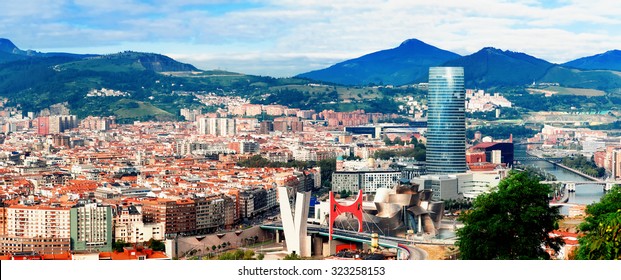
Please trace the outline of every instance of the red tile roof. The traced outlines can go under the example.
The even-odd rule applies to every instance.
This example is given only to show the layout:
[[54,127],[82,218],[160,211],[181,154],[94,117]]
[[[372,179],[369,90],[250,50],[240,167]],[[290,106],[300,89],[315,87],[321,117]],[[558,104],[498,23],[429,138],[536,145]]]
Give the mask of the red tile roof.
[[100,259],[123,260],[139,260],[139,257],[143,256],[147,259],[171,259],[164,252],[158,251],[154,251],[151,249],[139,247],[130,247],[126,248],[125,247],[123,252],[115,252],[117,251],[109,252],[102,252],[98,255]]

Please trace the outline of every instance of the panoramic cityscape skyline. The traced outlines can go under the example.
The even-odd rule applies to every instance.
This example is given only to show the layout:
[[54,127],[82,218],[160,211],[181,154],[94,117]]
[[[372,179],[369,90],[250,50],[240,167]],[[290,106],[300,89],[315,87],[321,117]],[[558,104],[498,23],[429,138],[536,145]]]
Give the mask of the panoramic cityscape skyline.
[[[0,3],[0,261],[44,260],[241,260],[237,266],[201,265],[195,273],[183,263],[182,275],[253,276],[312,276],[317,277],[423,275],[418,266],[383,262],[339,262],[335,260],[621,260],[621,77],[621,5],[603,1],[456,1],[346,0],[328,4],[320,1],[126,0],[24,0],[18,3]],[[51,278],[69,275],[90,275],[100,266],[81,273],[83,266],[28,267],[11,261],[1,272],[3,280],[14,275]],[[142,273],[133,263],[124,271],[111,266],[117,274],[157,278],[167,263]],[[538,267],[559,278],[587,270],[573,265],[569,268]],[[448,277],[476,273],[450,265]],[[302,264],[277,260],[310,260]],[[439,268],[424,266],[431,274]]]
[[6,1],[0,4],[0,37],[10,39],[20,48],[48,52],[55,51],[102,54],[130,50],[161,53],[206,70],[217,69],[253,74],[279,77],[290,76],[327,67],[335,63],[380,50],[393,48],[406,39],[416,38],[430,44],[465,56],[487,46],[526,53],[556,63],[560,63],[618,48],[621,44],[621,4],[609,1],[468,1],[444,1],[440,3],[425,1],[343,1],[336,3],[317,1],[206,1],[185,0],[177,1],[116,0],[103,2],[26,0],[18,2]]

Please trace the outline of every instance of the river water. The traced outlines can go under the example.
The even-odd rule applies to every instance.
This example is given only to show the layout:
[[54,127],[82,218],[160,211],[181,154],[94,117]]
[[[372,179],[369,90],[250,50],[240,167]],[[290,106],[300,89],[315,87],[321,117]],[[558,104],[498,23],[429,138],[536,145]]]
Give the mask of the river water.
[[[599,202],[604,193],[602,185],[594,185],[585,184],[576,186],[576,192],[570,193],[568,203],[575,204],[580,204],[587,205],[595,202]],[[586,178],[560,167],[555,166],[555,165],[543,160],[538,160],[536,161],[526,161],[522,163],[525,165],[530,165],[541,169],[556,176],[557,180],[562,181],[592,181]],[[528,156],[522,145],[516,145],[514,152],[516,157]],[[561,210],[561,214],[567,214],[568,210],[565,206]]]

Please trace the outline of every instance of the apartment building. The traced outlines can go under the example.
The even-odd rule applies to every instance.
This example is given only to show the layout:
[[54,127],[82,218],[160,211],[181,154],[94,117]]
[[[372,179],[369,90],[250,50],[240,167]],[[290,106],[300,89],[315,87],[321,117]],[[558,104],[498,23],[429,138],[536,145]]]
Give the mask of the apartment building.
[[12,205],[3,209],[6,213],[6,233],[0,236],[0,253],[27,252],[36,252],[44,254],[50,254],[63,253],[70,250],[70,219],[69,208],[64,207],[16,205]]
[[217,196],[213,195],[208,197],[195,199],[196,219],[196,231],[199,233],[207,233],[215,231],[219,227],[224,226],[225,218],[225,201],[223,197],[219,195]]
[[110,205],[103,205],[96,203],[91,203],[81,202],[70,209],[71,229],[71,246],[74,251],[107,252],[112,251],[113,235],[113,227],[112,229],[113,220],[112,211]]
[[236,134],[236,126],[235,119],[223,118],[208,118],[202,117],[197,119],[197,123],[198,133],[202,135],[225,136],[231,136]]
[[114,216],[114,240],[122,240],[128,243],[135,243],[146,242],[151,239],[160,240],[164,240],[164,224],[160,223],[144,223],[140,207],[132,204],[125,204],[123,205],[116,205],[113,212]]
[[195,202],[190,199],[171,200],[158,198],[159,199],[144,200],[142,201],[143,219],[145,223],[164,223],[164,233],[165,237],[174,237],[178,234],[190,234],[196,230],[196,211]]

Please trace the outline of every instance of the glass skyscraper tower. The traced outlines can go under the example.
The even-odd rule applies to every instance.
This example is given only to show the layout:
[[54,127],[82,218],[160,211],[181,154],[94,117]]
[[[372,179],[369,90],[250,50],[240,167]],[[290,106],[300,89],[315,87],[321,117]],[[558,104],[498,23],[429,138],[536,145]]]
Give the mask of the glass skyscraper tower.
[[461,173],[467,171],[465,152],[466,148],[465,123],[465,102],[464,71],[463,67],[430,67],[429,74],[428,97],[426,163],[428,174],[440,174]]

